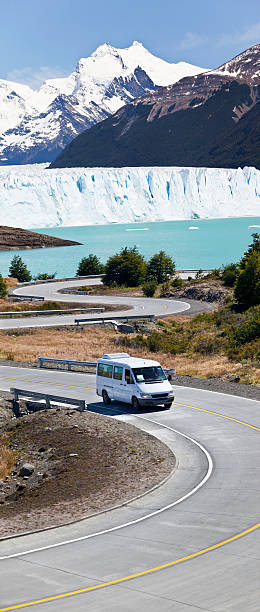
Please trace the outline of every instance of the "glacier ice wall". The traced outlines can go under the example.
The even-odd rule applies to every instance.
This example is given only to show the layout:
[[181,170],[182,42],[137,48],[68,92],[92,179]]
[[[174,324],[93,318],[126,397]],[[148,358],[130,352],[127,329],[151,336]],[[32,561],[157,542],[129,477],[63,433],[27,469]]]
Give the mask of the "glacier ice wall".
[[44,164],[36,165],[0,167],[0,225],[19,226],[25,228],[86,225],[174,220],[183,219],[253,216],[260,216],[260,171],[253,168],[229,169],[169,167],[137,168],[77,168],[48,170]]

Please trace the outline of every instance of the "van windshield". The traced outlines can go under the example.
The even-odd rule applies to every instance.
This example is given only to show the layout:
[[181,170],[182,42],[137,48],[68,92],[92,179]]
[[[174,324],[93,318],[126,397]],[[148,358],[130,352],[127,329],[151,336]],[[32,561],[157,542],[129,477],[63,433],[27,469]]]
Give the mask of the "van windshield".
[[150,383],[159,382],[167,379],[166,378],[166,377],[161,366],[149,366],[151,367],[134,368],[132,369],[136,382],[141,382]]

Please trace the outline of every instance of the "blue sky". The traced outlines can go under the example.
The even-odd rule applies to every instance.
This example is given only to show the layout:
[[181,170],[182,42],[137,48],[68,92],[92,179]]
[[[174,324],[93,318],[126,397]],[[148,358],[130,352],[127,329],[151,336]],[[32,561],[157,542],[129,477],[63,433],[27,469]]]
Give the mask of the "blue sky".
[[36,88],[46,78],[67,75],[75,68],[76,63],[80,57],[86,57],[105,41],[117,47],[128,47],[134,39],[142,42],[152,53],[172,62],[183,60],[204,67],[215,67],[260,40],[260,13],[258,0],[218,0],[214,2],[202,0],[92,0],[5,0],[0,0],[0,77],[27,83]]

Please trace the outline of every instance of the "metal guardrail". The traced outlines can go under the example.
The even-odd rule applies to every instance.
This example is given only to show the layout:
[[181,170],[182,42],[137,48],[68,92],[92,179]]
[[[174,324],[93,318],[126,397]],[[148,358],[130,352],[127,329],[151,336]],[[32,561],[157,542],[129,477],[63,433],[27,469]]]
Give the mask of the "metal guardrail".
[[28,300],[29,301],[35,301],[33,300],[40,301],[44,301],[45,298],[40,296],[34,296],[22,295],[10,294],[9,293],[8,298],[12,298],[13,301],[20,301],[20,300],[24,301]]
[[[40,356],[37,358],[40,364],[40,368],[43,367],[44,362],[56,364],[61,364],[68,365],[68,370],[70,371],[71,370],[71,366],[75,365],[86,367],[97,367],[97,362],[83,361],[72,360],[66,359],[60,359],[50,358],[40,357]],[[176,375],[176,369],[174,368],[163,368],[163,372],[164,371],[166,375]]]
[[42,368],[44,362],[49,363],[60,364],[68,365],[68,370],[70,371],[71,370],[71,366],[77,366],[75,365],[86,367],[96,367],[97,363],[97,362],[80,361],[65,359],[59,359],[51,358],[39,357],[37,358],[40,364],[40,368]]
[[71,290],[61,289],[60,292],[62,294],[80,295],[89,295],[89,291],[78,291],[73,289]]
[[36,392],[22,389],[14,388],[9,389],[14,395],[14,401],[16,404],[16,408],[19,407],[19,397],[28,398],[36,400],[44,400],[46,404],[46,408],[50,408],[51,401],[52,402],[66,404],[76,406],[78,406],[78,408],[82,413],[86,408],[86,404],[85,400],[52,395],[44,393]]
[[76,309],[54,310],[47,310],[49,309],[44,310],[22,311],[12,311],[0,312],[0,320],[2,316],[6,316],[11,318],[17,316],[24,316],[29,315],[33,316],[48,315],[56,314],[60,315],[79,312],[104,312],[106,308],[102,307],[94,307],[92,308],[80,308]]
[[83,323],[98,323],[111,322],[115,323],[118,321],[123,321],[127,322],[133,320],[147,320],[152,321],[155,319],[155,315],[136,315],[116,316],[116,313],[114,320],[110,317],[101,317],[97,319],[91,318],[77,319],[76,318],[74,322],[75,322],[77,326]]

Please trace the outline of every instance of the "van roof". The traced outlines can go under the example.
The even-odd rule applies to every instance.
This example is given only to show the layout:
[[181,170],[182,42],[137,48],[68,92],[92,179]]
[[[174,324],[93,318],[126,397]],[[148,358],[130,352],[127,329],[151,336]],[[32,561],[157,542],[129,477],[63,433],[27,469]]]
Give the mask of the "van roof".
[[113,353],[111,354],[104,354],[100,359],[99,357],[98,362],[115,363],[132,367],[142,367],[157,366],[161,364],[157,361],[147,359],[143,359],[135,357],[131,357],[128,353]]

